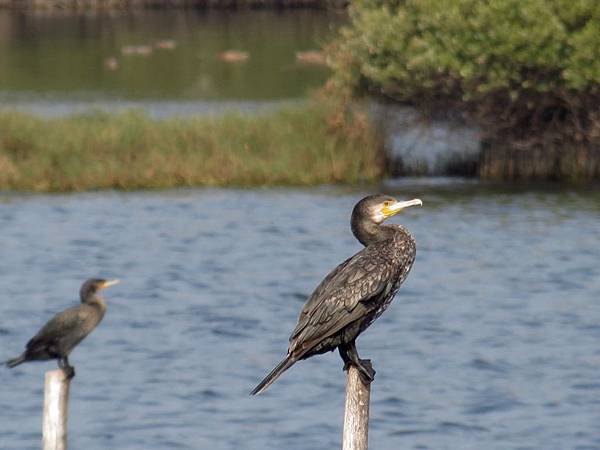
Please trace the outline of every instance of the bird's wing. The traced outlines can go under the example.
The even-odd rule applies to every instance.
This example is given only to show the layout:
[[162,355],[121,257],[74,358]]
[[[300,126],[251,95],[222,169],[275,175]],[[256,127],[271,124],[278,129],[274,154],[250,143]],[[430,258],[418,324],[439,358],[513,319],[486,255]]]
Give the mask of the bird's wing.
[[41,347],[47,347],[56,344],[60,339],[78,329],[85,319],[85,314],[78,305],[57,314],[45,324],[39,332],[27,343],[26,348],[29,350]]
[[376,244],[366,248],[347,260],[335,269],[320,283],[303,308],[297,325],[290,338],[290,351],[297,351],[302,354],[324,338],[332,335],[346,326],[364,316],[373,306],[369,304],[369,300],[375,298],[387,288],[394,276],[394,265],[386,252],[379,252]]

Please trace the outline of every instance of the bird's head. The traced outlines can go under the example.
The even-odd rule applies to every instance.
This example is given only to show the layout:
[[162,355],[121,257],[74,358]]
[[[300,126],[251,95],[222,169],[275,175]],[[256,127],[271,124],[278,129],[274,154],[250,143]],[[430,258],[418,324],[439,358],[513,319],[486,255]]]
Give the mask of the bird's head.
[[91,278],[93,279],[89,279],[82,284],[80,291],[80,297],[82,302],[84,302],[88,299],[92,297],[101,290],[119,283],[120,281],[116,279],[114,280],[108,280],[96,278]]
[[411,206],[422,206],[422,202],[420,199],[416,199],[405,201],[399,201],[392,197],[387,195],[378,194],[365,197],[355,205],[352,215],[354,219],[355,215],[363,220],[367,219],[377,224],[381,223],[388,218],[398,213],[404,209]]
[[354,235],[365,246],[377,241],[388,238],[390,230],[380,226],[381,223],[388,218],[397,214],[404,209],[411,206],[422,205],[421,199],[416,199],[405,201],[399,201],[392,197],[387,195],[378,194],[369,196],[364,198],[356,204],[352,212],[351,227]]

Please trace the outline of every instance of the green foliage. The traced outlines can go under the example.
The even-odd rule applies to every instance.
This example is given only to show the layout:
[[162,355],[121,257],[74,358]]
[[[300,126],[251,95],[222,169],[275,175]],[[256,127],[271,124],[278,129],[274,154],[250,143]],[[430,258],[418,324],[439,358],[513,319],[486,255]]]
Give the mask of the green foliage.
[[513,101],[522,95],[564,91],[585,91],[600,84],[600,2],[588,0],[357,0],[351,10],[352,26],[343,30],[343,36],[333,47],[332,57],[337,82],[343,87],[359,90],[367,89],[378,91],[402,100],[413,100],[419,96],[459,98],[469,101],[482,99],[491,93],[506,91]]
[[[359,94],[368,93],[415,105],[426,111],[459,110],[483,129],[485,154],[479,166],[479,175],[497,178],[598,178],[597,160],[600,153],[600,2],[593,0],[355,0],[351,8],[351,23],[329,47],[329,58],[334,72],[327,89],[346,101]],[[574,160],[577,164],[563,164]]]
[[0,113],[0,189],[35,191],[74,191],[111,188],[117,189],[164,188],[179,186],[224,186],[309,185],[328,183],[354,183],[376,179],[383,173],[379,141],[364,119],[356,113],[349,122],[341,123],[326,119],[330,114],[325,106],[308,105],[284,109],[260,115],[227,114],[219,117],[197,117],[154,120],[139,112],[112,114],[99,112],[63,118],[44,119],[26,114],[7,111]]

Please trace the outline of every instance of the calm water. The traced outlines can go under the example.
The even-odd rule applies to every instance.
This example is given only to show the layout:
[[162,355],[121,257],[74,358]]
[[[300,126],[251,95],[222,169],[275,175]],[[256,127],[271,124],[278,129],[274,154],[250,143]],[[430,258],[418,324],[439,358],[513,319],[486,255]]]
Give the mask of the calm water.
[[[79,374],[72,384],[69,438],[73,449],[300,449],[339,448],[345,382],[337,353],[298,363],[262,396],[250,398],[248,392],[282,356],[302,303],[329,269],[360,248],[348,230],[349,209],[366,192],[323,188],[311,190],[190,190],[161,192],[64,195],[2,195],[0,205],[1,359],[13,356],[52,313],[76,302],[80,281],[89,276],[120,277],[124,283],[106,292],[111,304],[103,323],[71,356]],[[389,311],[358,341],[361,355],[372,358],[379,373],[373,386],[370,441],[373,449],[600,449],[600,244],[600,190],[500,190],[473,183],[459,184],[402,182],[394,185],[402,198],[422,197],[425,207],[406,212],[399,219],[413,231],[418,243],[418,256],[412,272]],[[0,399],[0,449],[38,449],[40,438],[43,371],[55,367],[52,362],[3,369]]]
[[[319,11],[251,11],[243,12],[195,11],[191,10],[78,15],[19,14],[0,11],[0,100],[5,104],[47,104],[53,101],[69,101],[75,103],[114,100],[181,100],[185,101],[228,100],[260,101],[303,97],[311,89],[321,86],[328,74],[327,68],[313,64],[304,64],[297,61],[295,52],[315,49],[328,40],[344,19],[344,15]],[[227,50],[246,51],[249,57],[246,62],[230,63],[221,60],[218,55]],[[125,54],[130,46],[146,46],[147,55]],[[175,49],[156,48],[156,44],[166,40],[174,41]],[[111,69],[106,66],[106,58],[113,58],[118,67]]]

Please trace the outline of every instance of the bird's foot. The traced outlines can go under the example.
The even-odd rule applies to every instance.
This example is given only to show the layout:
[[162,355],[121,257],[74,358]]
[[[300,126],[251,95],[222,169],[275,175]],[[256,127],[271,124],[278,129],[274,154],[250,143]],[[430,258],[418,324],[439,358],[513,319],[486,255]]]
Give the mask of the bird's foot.
[[345,362],[343,370],[348,372],[350,366],[354,365],[358,369],[361,380],[365,385],[369,385],[374,380],[376,372],[372,366],[371,360],[367,359],[358,359],[359,363],[355,364],[354,362],[350,361]]
[[69,366],[62,367],[62,369],[65,375],[66,379],[70,380],[75,377],[75,370],[73,366],[67,365]]

